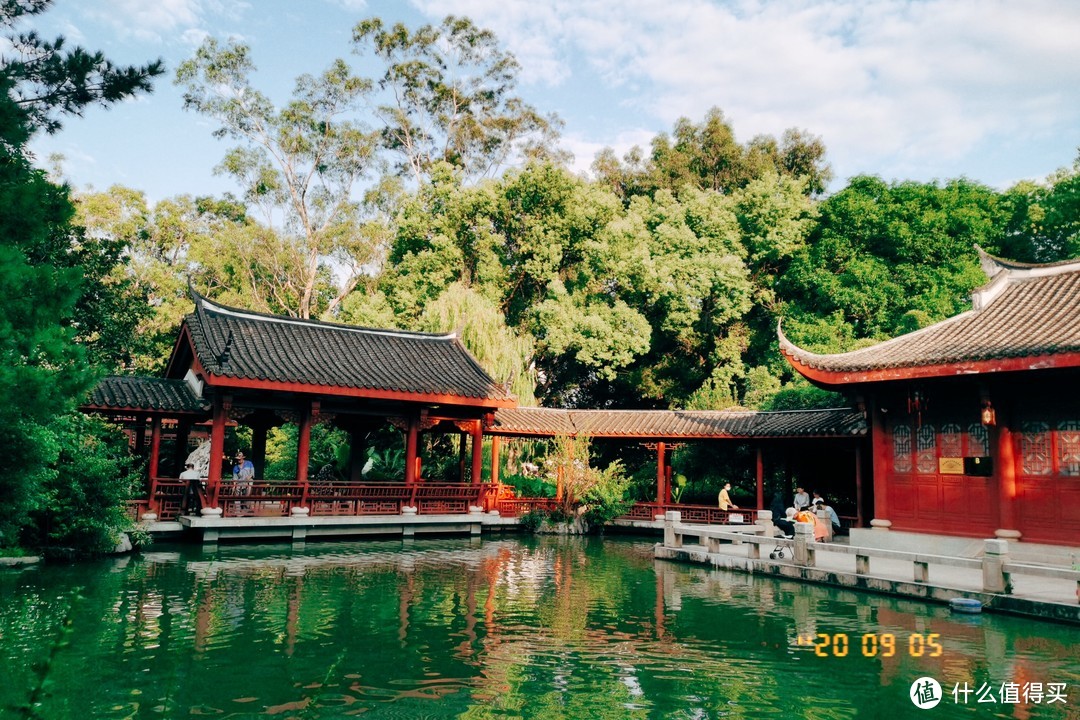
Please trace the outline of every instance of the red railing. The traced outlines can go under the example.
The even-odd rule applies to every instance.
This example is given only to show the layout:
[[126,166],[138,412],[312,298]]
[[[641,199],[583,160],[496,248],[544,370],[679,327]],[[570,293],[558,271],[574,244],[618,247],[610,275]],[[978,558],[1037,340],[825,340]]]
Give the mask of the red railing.
[[[289,516],[295,507],[308,507],[310,516],[398,515],[406,507],[415,507],[417,514],[466,514],[470,507],[488,507],[495,489],[486,485],[440,484],[421,482],[411,485],[400,483],[325,483],[255,482],[246,487],[225,480],[217,490],[216,503],[212,496],[200,498],[202,505],[213,504],[222,508],[222,517],[276,517]],[[151,498],[131,502],[140,516],[146,512],[156,512],[160,521],[173,521],[186,512],[188,480],[155,479]]]
[[[399,515],[404,507],[415,507],[418,514],[465,514],[474,506],[497,510],[503,517],[517,517],[535,511],[551,513],[560,507],[555,499],[516,497],[512,488],[504,485],[470,485],[420,482],[412,485],[401,483],[326,483],[254,482],[248,492],[230,481],[224,481],[218,489],[217,502],[225,517],[288,517],[294,507],[308,507],[310,516],[350,516]],[[630,520],[651,520],[669,510],[679,511],[685,523],[730,524],[730,515],[741,515],[744,522],[753,522],[754,510],[723,511],[713,506],[637,502],[619,519]],[[186,511],[188,481],[158,478],[153,484],[153,497],[130,501],[128,507],[141,517],[145,512],[156,512],[160,521],[174,521]],[[211,500],[201,496],[204,507]]]
[[525,514],[538,511],[550,513],[558,509],[559,505],[558,501],[548,498],[521,498],[512,497],[498,499],[494,509],[498,510],[501,516],[510,517],[519,517]]

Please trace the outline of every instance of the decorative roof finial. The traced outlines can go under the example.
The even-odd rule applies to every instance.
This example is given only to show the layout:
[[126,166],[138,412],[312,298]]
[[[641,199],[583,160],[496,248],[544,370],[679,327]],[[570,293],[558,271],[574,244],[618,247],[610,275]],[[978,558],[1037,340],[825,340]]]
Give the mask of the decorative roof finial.
[[218,356],[218,363],[222,369],[226,369],[229,364],[231,349],[234,339],[233,331],[230,329],[226,342],[224,347]]

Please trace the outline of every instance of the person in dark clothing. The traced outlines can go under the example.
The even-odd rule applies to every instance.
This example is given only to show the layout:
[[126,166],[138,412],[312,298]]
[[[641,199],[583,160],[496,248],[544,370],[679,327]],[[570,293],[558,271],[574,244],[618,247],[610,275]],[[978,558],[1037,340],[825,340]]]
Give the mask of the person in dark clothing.
[[784,518],[784,508],[785,510],[783,494],[779,489],[774,494],[770,503],[770,510],[774,521]]

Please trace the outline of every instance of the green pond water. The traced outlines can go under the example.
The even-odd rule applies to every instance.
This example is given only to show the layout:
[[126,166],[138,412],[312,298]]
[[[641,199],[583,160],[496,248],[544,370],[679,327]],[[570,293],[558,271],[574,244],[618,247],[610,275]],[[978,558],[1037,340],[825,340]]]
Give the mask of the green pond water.
[[[495,538],[287,545],[155,548],[134,556],[78,565],[52,565],[0,572],[0,712],[3,718],[668,718],[1080,718],[1080,628],[1002,616],[955,616],[943,607],[652,560],[652,539]],[[924,676],[938,680],[943,697],[933,709],[919,709],[911,698],[912,684]]]

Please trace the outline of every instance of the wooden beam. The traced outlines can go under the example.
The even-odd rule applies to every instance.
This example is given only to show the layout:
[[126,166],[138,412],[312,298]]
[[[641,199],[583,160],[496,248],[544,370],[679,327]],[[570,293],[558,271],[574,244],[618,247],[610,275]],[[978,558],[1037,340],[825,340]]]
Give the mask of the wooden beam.
[[475,408],[480,412],[502,407],[517,407],[517,401],[512,398],[478,398],[446,393],[409,392],[377,389],[308,384],[299,382],[285,382],[233,377],[206,373],[206,383],[214,388],[249,389],[274,392],[290,392],[331,397],[346,397],[391,400],[418,404],[463,406]]

